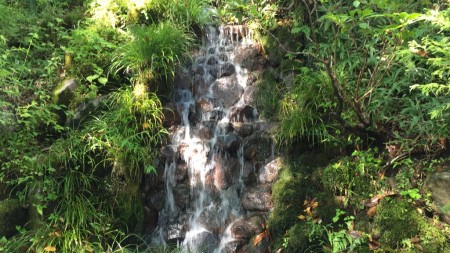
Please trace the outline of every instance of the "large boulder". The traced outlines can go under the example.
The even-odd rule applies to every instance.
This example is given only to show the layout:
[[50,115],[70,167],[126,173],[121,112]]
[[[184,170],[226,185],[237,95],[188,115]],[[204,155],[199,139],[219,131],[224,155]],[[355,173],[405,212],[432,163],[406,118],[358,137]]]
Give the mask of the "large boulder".
[[244,218],[239,219],[234,222],[231,227],[231,236],[235,239],[240,240],[244,239],[248,240],[254,236],[262,232],[265,228],[265,222],[264,218],[258,215],[254,215],[256,216],[252,216]]
[[74,93],[77,87],[78,87],[77,83],[75,79],[67,79],[62,82],[54,92],[54,94],[57,104],[61,104],[67,106],[68,106],[75,95]]
[[242,67],[247,69],[251,71],[264,69],[268,61],[267,60],[261,53],[260,46],[256,44],[254,45],[245,45],[239,46],[236,50],[236,55],[234,59],[234,63],[239,65]]
[[229,107],[233,105],[239,100],[241,96],[244,91],[243,87],[239,84],[236,75],[224,77],[219,79],[213,84],[212,89],[216,99],[216,106]]
[[438,173],[435,173],[428,176],[425,183],[425,187],[430,190],[434,199],[435,207],[438,212],[442,214],[441,217],[446,223],[450,224],[450,172],[442,172]]
[[213,78],[215,78],[215,79],[233,75],[236,72],[235,67],[232,63],[228,62],[226,62],[222,64],[218,64],[212,67],[211,68],[210,73]]
[[195,234],[188,238],[186,238],[189,251],[187,252],[198,252],[209,253],[213,253],[216,248],[218,247],[219,243],[219,241],[215,235],[210,232],[206,231],[205,231]]
[[272,147],[273,141],[271,137],[267,135],[261,134],[256,134],[256,133],[251,136],[247,137],[244,142],[244,155],[245,159],[258,163],[263,164],[267,160],[271,158],[273,151]]
[[259,182],[264,183],[273,183],[278,177],[279,172],[281,169],[281,162],[278,160],[272,160],[272,161],[261,167],[258,172],[258,178]]
[[244,192],[242,198],[242,204],[244,208],[248,211],[258,211],[265,212],[270,211],[273,205],[271,198],[271,188],[270,184],[263,184],[252,187],[248,187]]
[[8,199],[6,200],[0,201],[0,238],[4,236],[9,237],[13,236],[17,231],[15,226],[22,226],[26,223],[27,213],[19,201],[15,199]]

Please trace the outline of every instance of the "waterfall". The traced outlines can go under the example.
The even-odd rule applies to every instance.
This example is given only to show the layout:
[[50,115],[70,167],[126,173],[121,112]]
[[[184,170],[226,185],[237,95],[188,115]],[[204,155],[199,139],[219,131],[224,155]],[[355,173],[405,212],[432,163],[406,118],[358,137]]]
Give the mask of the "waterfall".
[[[173,104],[174,113],[178,114],[181,124],[172,128],[171,143],[164,148],[170,150],[164,160],[164,206],[159,212],[158,224],[151,236],[152,244],[176,243],[186,252],[234,252],[246,241],[231,231],[234,223],[270,210],[270,188],[264,186],[263,193],[257,192],[254,196],[263,196],[269,200],[261,200],[248,193],[250,200],[244,203],[242,199],[251,184],[259,190],[260,179],[249,180],[249,177],[257,178],[255,168],[262,162],[246,162],[245,156],[246,142],[252,143],[254,139],[261,141],[251,149],[259,154],[247,154],[247,160],[254,159],[249,156],[262,157],[260,161],[273,159],[273,144],[269,139],[259,134],[267,129],[267,123],[259,121],[257,111],[248,97],[255,88],[251,87],[250,72],[261,67],[263,61],[252,40],[249,30],[244,26],[206,27],[202,49],[195,58],[192,65],[185,69],[185,74],[179,79],[174,93]],[[261,61],[248,61],[248,54]],[[253,201],[257,204],[245,204]]]

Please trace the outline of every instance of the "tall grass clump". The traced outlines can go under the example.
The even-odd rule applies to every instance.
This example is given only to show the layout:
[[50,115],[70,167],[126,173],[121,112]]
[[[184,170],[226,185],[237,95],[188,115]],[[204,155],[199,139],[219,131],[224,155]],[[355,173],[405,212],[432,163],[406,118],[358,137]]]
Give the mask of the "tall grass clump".
[[167,22],[156,25],[146,26],[136,26],[131,29],[130,38],[129,42],[118,49],[110,69],[116,73],[122,71],[128,73],[132,73],[132,79],[140,83],[146,83],[151,80],[163,78],[167,80],[173,77],[175,65],[181,61],[184,56],[188,53],[193,41],[193,35],[182,28],[178,27],[173,24]]

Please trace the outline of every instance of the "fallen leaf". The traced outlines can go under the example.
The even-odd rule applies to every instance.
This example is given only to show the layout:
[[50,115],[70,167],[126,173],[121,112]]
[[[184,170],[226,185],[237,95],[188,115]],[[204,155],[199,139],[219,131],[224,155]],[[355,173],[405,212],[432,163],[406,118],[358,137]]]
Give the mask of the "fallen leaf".
[[420,242],[420,238],[418,237],[414,237],[410,239],[411,243],[416,243]]
[[50,252],[56,252],[56,247],[49,245],[50,246],[46,246],[44,249],[45,251]]
[[377,210],[377,207],[375,206],[371,207],[367,210],[367,215],[369,218],[375,215]]
[[269,236],[269,234],[267,230],[265,230],[259,234],[254,238],[253,242],[254,246],[258,245],[263,239]]
[[381,245],[378,241],[374,240],[370,240],[369,243],[369,249],[371,250],[375,250],[380,248],[381,246]]
[[300,215],[296,217],[301,220],[305,220],[307,218],[303,215]]

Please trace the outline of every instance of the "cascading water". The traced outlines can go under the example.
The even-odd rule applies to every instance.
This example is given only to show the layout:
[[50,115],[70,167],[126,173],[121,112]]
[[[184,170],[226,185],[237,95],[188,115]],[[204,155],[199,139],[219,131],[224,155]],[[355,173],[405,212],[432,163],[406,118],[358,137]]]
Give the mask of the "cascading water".
[[[165,205],[159,213],[158,225],[152,234],[152,244],[177,243],[185,252],[235,252],[242,238],[233,236],[232,227],[235,221],[242,220],[253,211],[266,211],[271,207],[261,199],[263,207],[243,208],[242,197],[246,188],[245,177],[254,172],[254,165],[247,166],[244,157],[245,141],[243,137],[250,135],[249,131],[262,125],[257,123],[257,112],[248,102],[246,97],[249,80],[248,69],[237,64],[244,59],[238,59],[236,48],[254,48],[249,31],[244,26],[222,26],[218,28],[207,27],[202,51],[196,58],[193,65],[185,71],[191,76],[182,82],[191,82],[192,84],[182,84],[175,90],[174,103],[182,125],[173,128],[171,144],[166,147],[171,155],[165,159],[164,173],[165,187]],[[235,128],[241,126],[240,132]],[[269,153],[265,158],[271,158]],[[248,127],[241,127],[245,123]],[[262,195],[268,198],[263,191]],[[271,145],[270,141],[265,143]]]

